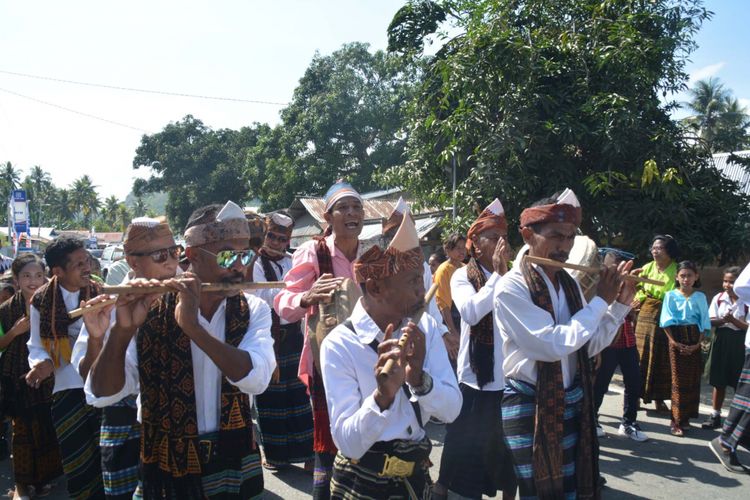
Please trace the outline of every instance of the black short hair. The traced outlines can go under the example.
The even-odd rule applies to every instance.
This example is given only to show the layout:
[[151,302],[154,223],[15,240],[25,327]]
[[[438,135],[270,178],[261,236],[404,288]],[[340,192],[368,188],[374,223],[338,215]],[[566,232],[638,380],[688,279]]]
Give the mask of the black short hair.
[[14,260],[11,266],[11,271],[16,280],[25,266],[29,264],[34,263],[38,264],[41,268],[44,273],[45,269],[45,265],[41,258],[35,254],[31,253],[20,253]]
[[50,269],[56,267],[60,267],[64,269],[67,264],[70,254],[80,249],[85,249],[85,244],[84,240],[73,236],[64,235],[55,239],[45,250],[45,260]]
[[656,240],[660,240],[664,242],[665,249],[670,257],[675,261],[679,256],[679,249],[678,245],[676,241],[671,235],[663,234],[657,234],[652,238],[651,243],[651,247]]
[[206,205],[193,211],[188,219],[185,229],[198,225],[213,222],[215,221],[216,217],[223,207],[223,205],[217,204]]
[[[693,271],[697,276],[699,273],[698,268],[695,262],[688,260],[684,260],[678,263],[676,274],[680,271],[686,269]],[[697,279],[693,286],[695,288],[699,288],[701,285],[700,279]]]
[[731,274],[737,278],[741,273],[741,268],[738,266],[731,266],[724,269],[723,274]]
[[461,233],[455,232],[448,235],[445,239],[443,243],[443,247],[446,252],[451,251],[458,246],[460,241],[465,241],[467,240],[466,236]]
[[428,261],[434,257],[437,261],[439,263],[445,262],[447,259],[446,255],[442,252],[438,251],[438,252],[433,253],[428,257]]

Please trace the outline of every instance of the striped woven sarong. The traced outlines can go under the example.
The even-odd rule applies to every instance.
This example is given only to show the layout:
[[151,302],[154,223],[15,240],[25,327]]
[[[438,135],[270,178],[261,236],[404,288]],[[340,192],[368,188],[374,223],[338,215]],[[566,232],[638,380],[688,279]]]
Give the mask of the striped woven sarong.
[[730,407],[728,415],[723,424],[721,436],[721,440],[724,445],[729,448],[736,451],[739,444],[750,450],[750,349],[746,349],[743,368],[741,372],[736,391]]
[[[502,402],[502,415],[504,438],[513,458],[520,498],[525,499],[537,498],[534,479],[533,456],[534,427],[536,414],[536,391],[534,387],[522,381],[508,379]],[[566,498],[576,499],[576,450],[579,434],[579,420],[584,392],[579,384],[575,384],[565,391],[565,404],[563,428],[564,435],[560,437],[563,450],[563,485]]]
[[113,405],[103,409],[100,441],[102,461],[102,472],[105,494],[108,499],[131,499],[138,483],[140,440],[141,428],[137,418],[136,395],[131,395]]
[[69,495],[72,499],[105,499],[102,478],[100,448],[99,450],[100,416],[99,411],[86,404],[83,388],[63,390],[53,395],[52,415],[56,433],[60,447],[63,469],[67,478],[67,487]]
[[663,330],[659,325],[662,301],[649,297],[644,300],[638,316],[635,331],[636,343],[640,359],[641,377],[642,385],[641,396],[645,404],[655,400],[661,401],[670,399],[672,394],[670,365],[668,345],[668,340]]
[[[213,500],[246,500],[263,498],[264,484],[259,452],[254,450],[240,459],[227,458],[214,453],[207,464],[202,464],[201,482],[205,498]],[[215,451],[218,442],[219,432],[213,432],[198,436],[200,441],[211,441]],[[141,482],[132,496],[133,500],[140,500],[144,498]],[[165,496],[164,500],[182,500],[178,498],[169,498]]]
[[[680,355],[678,348],[670,344],[668,348],[671,366],[672,388],[671,403],[672,420],[679,424],[686,424],[690,418],[695,418],[699,416],[700,393],[700,381],[703,369],[702,356],[700,350],[690,355]],[[700,333],[696,325],[669,326],[673,338],[676,342],[688,345],[696,345],[700,339]]]
[[[413,475],[408,478],[383,477],[376,472],[355,464],[349,459],[338,453],[334,461],[332,477],[330,481],[330,496],[332,500],[338,499],[355,500],[368,500],[427,499],[431,498],[432,484],[428,471],[429,461],[427,460],[415,465]],[[399,455],[412,453],[420,449],[428,456],[432,446],[430,440],[425,436],[422,440],[418,441],[397,440],[394,444],[394,451]]]
[[313,420],[310,400],[305,386],[297,376],[303,339],[299,323],[281,326],[285,333],[277,349],[277,362],[280,378],[278,383],[271,382],[266,391],[255,398],[263,449],[266,462],[276,466],[313,460]]

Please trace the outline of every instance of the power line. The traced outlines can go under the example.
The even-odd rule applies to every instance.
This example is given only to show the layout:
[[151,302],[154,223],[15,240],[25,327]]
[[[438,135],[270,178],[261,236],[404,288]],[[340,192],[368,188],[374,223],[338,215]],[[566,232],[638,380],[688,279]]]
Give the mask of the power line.
[[82,116],[90,118],[118,126],[144,133],[151,134],[152,132],[136,127],[112,120],[87,113],[49,102],[12,91],[0,87],[0,91],[19,97],[59,109]]
[[246,99],[229,97],[213,96],[154,90],[95,83],[76,81],[51,77],[0,70],[0,73],[15,76],[63,83],[77,85],[141,93],[182,97],[211,100],[258,104],[278,106],[286,106],[290,103]]

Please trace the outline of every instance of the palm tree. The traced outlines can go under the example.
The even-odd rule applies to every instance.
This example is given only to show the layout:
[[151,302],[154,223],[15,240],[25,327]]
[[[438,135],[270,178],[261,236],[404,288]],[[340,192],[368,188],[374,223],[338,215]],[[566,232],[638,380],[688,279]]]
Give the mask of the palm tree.
[[117,218],[116,222],[124,233],[127,227],[130,223],[132,218],[130,211],[124,203],[120,203],[118,207],[117,214]]
[[82,222],[85,228],[89,228],[92,217],[98,212],[101,205],[96,189],[91,179],[88,175],[84,175],[74,181],[70,188],[70,194],[72,203],[76,210],[82,217]]
[[141,217],[145,215],[147,208],[145,202],[141,196],[136,196],[135,201],[132,208],[132,212],[134,217]]
[[17,170],[10,161],[7,161],[0,171],[0,182],[2,185],[3,192],[6,196],[6,198],[10,196],[10,191],[17,188],[20,184],[21,174],[20,170]]
[[710,144],[716,136],[721,115],[724,111],[727,99],[730,97],[729,91],[727,91],[717,78],[712,77],[707,80],[699,80],[689,92],[691,99],[687,104],[694,114],[686,120],[690,127],[694,129],[699,138]]
[[102,209],[102,215],[104,219],[109,226],[114,227],[118,215],[118,211],[120,203],[114,195],[112,195],[105,199],[103,208]]
[[715,140],[714,151],[732,152],[745,149],[750,143],[750,137],[747,130],[750,126],[750,116],[747,109],[741,105],[738,99],[730,96],[725,100],[724,109],[719,118]]
[[31,188],[32,196],[29,197],[34,201],[38,201],[40,202],[44,200],[45,196],[52,186],[52,182],[50,174],[44,170],[39,166],[33,166],[30,171],[25,180]]
[[48,197],[49,212],[51,216],[50,222],[54,222],[54,225],[64,229],[72,227],[75,218],[76,210],[71,198],[71,191],[64,189],[57,189],[53,188]]

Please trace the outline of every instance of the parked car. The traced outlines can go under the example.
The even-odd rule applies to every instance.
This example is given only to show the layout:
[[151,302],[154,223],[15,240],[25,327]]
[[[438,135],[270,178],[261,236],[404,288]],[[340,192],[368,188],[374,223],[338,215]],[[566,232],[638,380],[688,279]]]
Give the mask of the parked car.
[[109,269],[114,263],[121,259],[125,257],[123,246],[121,245],[110,245],[105,248],[102,253],[100,259],[102,270],[102,278],[106,279]]

